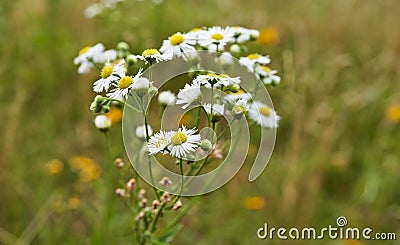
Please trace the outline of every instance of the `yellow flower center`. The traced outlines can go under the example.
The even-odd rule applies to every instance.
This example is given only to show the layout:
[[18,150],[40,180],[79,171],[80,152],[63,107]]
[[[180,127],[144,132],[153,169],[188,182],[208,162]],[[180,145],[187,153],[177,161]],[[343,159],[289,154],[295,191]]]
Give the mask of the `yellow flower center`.
[[228,76],[224,74],[209,73],[208,72],[207,76],[219,78],[227,78]]
[[173,45],[178,45],[184,41],[184,38],[182,34],[177,33],[177,34],[172,35],[170,39],[170,43]]
[[260,55],[258,54],[250,54],[246,57],[250,59],[255,59],[260,58]]
[[87,46],[83,48],[79,51],[79,55],[81,55],[87,52],[91,47],[92,46]]
[[104,66],[102,69],[100,74],[103,79],[104,79],[110,76],[113,70],[113,66],[107,65],[109,66]]
[[183,133],[179,131],[178,132],[174,134],[171,138],[171,144],[174,145],[180,145],[186,142],[187,138],[187,136]]
[[271,69],[267,66],[262,66],[260,67],[264,72],[268,72],[267,73],[271,71]]
[[119,81],[118,86],[120,89],[124,89],[128,87],[132,84],[133,80],[132,77],[126,76],[122,77]]
[[269,117],[271,114],[271,109],[267,106],[262,106],[259,110],[260,113],[267,117]]
[[219,33],[216,33],[212,35],[211,38],[218,41],[223,39],[225,37],[223,35]]
[[193,32],[198,32],[202,30],[202,28],[194,28],[190,31]]
[[156,49],[147,49],[143,51],[142,56],[147,57],[145,56],[150,56],[154,55],[159,54],[159,51]]

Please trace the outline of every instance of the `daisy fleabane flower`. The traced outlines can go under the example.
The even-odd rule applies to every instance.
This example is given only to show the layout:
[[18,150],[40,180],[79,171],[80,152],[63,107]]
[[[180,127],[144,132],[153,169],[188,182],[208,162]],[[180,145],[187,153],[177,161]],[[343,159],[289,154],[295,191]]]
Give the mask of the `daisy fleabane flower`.
[[183,89],[180,89],[179,94],[178,92],[176,104],[183,104],[182,108],[185,109],[190,105],[200,99],[202,94],[200,89],[200,85],[197,80],[193,80],[192,84],[186,84]]
[[104,45],[100,43],[97,44],[93,46],[87,46],[83,48],[79,51],[79,55],[74,59],[74,64],[77,65],[79,64],[78,73],[82,74],[87,73],[91,70],[90,69],[94,67],[93,63],[92,65],[93,59],[94,57],[100,54],[104,51]]
[[111,90],[111,92],[107,94],[108,97],[113,98],[123,98],[126,100],[132,88],[134,83],[143,75],[142,69],[143,71],[142,67],[137,74],[133,77],[131,76],[123,75],[117,82],[113,82],[112,85],[116,87],[115,88]]
[[242,57],[239,59],[239,63],[242,65],[247,67],[249,71],[254,72],[255,70],[255,66],[256,64],[265,65],[269,64],[271,61],[268,55],[264,56],[261,55],[256,53],[252,53],[254,54],[250,54],[246,57]]
[[199,44],[199,42],[201,38],[206,32],[207,31],[203,28],[193,28],[192,30],[187,33],[187,35],[188,43],[194,45]]
[[173,56],[179,57],[184,56],[185,58],[186,53],[190,53],[196,51],[194,47],[189,43],[188,35],[177,32],[168,38],[168,40],[164,40],[162,45],[159,51],[168,57],[175,57]]
[[209,73],[205,75],[199,75],[195,78],[199,83],[199,84],[203,85],[207,88],[212,88],[210,87],[217,88],[223,86],[227,87],[228,86],[232,84],[238,84],[241,82],[240,77],[236,77],[232,78],[225,74]]
[[100,73],[101,78],[98,80],[93,84],[93,88],[94,92],[99,93],[103,92],[104,91],[108,91],[109,88],[112,82],[118,80],[125,72],[125,60],[120,60],[116,65],[109,62],[106,63],[102,69]]
[[234,31],[231,27],[227,27],[223,28],[218,26],[213,26],[215,27],[208,28],[207,31],[203,32],[199,38],[198,44],[199,42],[200,46],[202,46],[207,48],[212,51],[222,51],[226,44],[227,44],[234,41]]
[[278,122],[280,118],[274,110],[270,107],[269,106],[257,101],[255,101],[250,107],[248,113],[249,118],[254,121],[258,124],[263,127],[270,128],[277,128],[278,126]]
[[237,43],[242,44],[249,41],[253,41],[257,39],[259,35],[259,31],[258,30],[243,28],[245,27],[236,26],[232,27],[232,28],[234,32],[234,36],[236,44]]
[[258,65],[255,70],[255,71],[257,75],[262,81],[265,84],[278,84],[280,83],[281,79],[277,74],[277,70],[272,70],[269,66],[263,65]]
[[143,51],[141,55],[134,56],[137,58],[143,60],[146,64],[149,63],[151,64],[156,63],[160,63],[158,62],[169,60],[173,58],[169,56],[161,54],[157,49],[153,49],[147,49]]
[[166,132],[161,130],[152,136],[150,138],[147,144],[147,149],[150,155],[153,155],[160,152],[164,154],[167,154],[166,148],[170,143],[170,132]]
[[193,152],[194,152],[201,142],[201,137],[198,133],[197,135],[197,130],[196,128],[190,129],[186,129],[186,127],[182,125],[182,128],[179,128],[178,131],[171,131],[169,135],[170,136],[169,140],[170,144],[169,143],[168,150],[170,151],[170,155],[178,158],[182,158],[186,157],[188,153]]

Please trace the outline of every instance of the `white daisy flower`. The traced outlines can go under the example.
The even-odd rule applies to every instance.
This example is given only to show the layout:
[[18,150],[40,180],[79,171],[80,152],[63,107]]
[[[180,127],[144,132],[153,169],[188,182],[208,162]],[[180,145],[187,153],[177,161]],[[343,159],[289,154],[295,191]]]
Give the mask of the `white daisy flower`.
[[96,63],[106,63],[106,62],[111,60],[112,61],[116,59],[117,57],[117,51],[113,49],[109,49],[111,50],[105,50],[105,51],[98,54],[93,57],[93,61]]
[[197,135],[197,130],[196,128],[190,129],[186,129],[186,127],[182,125],[182,128],[179,128],[178,131],[171,131],[169,137],[170,146],[169,144],[168,149],[170,151],[170,155],[178,158],[182,158],[186,157],[188,153],[193,152],[194,152],[201,142],[201,137],[198,133]]
[[277,128],[278,126],[278,122],[280,118],[274,110],[270,107],[260,102],[255,101],[250,107],[248,112],[249,118],[257,123],[263,127],[272,128]]
[[118,64],[114,65],[109,62],[108,61],[102,69],[100,73],[101,78],[98,80],[93,84],[93,88],[94,92],[99,93],[103,92],[104,91],[108,91],[109,88],[112,82],[118,80],[125,72],[125,61],[121,60]]
[[238,84],[241,82],[240,77],[238,77],[232,78],[225,74],[209,73],[206,75],[199,75],[194,79],[197,80],[199,84],[203,85],[207,88],[211,88],[212,87],[217,88],[223,86],[227,87],[231,85],[232,84]]
[[242,57],[239,59],[239,63],[242,65],[247,67],[249,71],[254,72],[255,70],[255,64],[258,64],[265,65],[269,64],[271,60],[270,59],[268,55],[267,56],[263,56],[259,54],[255,53],[249,55],[246,57]]
[[105,130],[111,127],[112,123],[111,119],[105,115],[97,115],[94,120],[95,127],[101,130]]
[[206,32],[207,31],[202,28],[195,28],[188,32],[187,35],[188,43],[192,45],[197,45],[199,43],[200,39]]
[[176,104],[185,104],[181,107],[184,109],[186,108],[193,103],[197,101],[201,98],[202,94],[200,89],[200,85],[197,80],[193,80],[192,84],[186,84],[183,89],[180,89],[179,94],[178,92]]
[[243,27],[235,26],[237,27],[232,27],[232,28],[234,31],[235,42],[241,44],[242,44],[249,41],[255,40],[257,39],[259,35],[259,30],[249,29]]
[[224,113],[224,105],[218,104],[213,104],[207,103],[202,105],[207,114],[209,115],[218,116],[222,116]]
[[206,47],[210,50],[214,51],[215,50],[222,51],[226,44],[227,44],[234,41],[234,31],[231,27],[222,28],[218,26],[215,26],[208,29],[208,30],[201,34],[201,35],[198,42],[201,46]]
[[172,59],[172,57],[170,56],[164,55],[160,53],[157,49],[147,49],[142,52],[142,55],[137,55],[136,58],[143,60],[146,64],[149,63],[151,64]]
[[277,70],[273,70],[269,67],[265,65],[261,65],[257,66],[255,71],[256,73],[263,82],[265,84],[276,84],[280,83],[281,79],[277,74]]
[[160,152],[164,154],[165,154],[169,153],[165,150],[168,145],[170,144],[170,140],[171,136],[169,135],[171,134],[170,132],[160,131],[155,134],[156,135],[151,136],[147,145],[147,149],[150,155],[156,154],[156,153]]
[[100,43],[97,44],[93,46],[88,46],[83,48],[79,51],[79,55],[74,59],[74,64],[77,65],[79,64],[78,73],[82,74],[87,73],[91,70],[90,69],[94,67],[92,63],[93,61],[94,63],[93,58],[98,55],[104,51],[104,45]]
[[111,83],[116,87],[107,94],[108,97],[116,99],[121,97],[125,99],[126,100],[132,88],[134,83],[140,78],[143,73],[142,72],[142,68],[140,68],[139,72],[133,77],[124,75],[120,78],[118,82]]
[[238,99],[240,100],[236,101],[232,109],[232,113],[235,118],[239,119],[245,114],[246,114],[249,109],[248,102],[249,101],[242,99]]
[[181,56],[185,57],[186,53],[190,53],[196,51],[194,47],[191,44],[190,46],[188,36],[189,35],[178,32],[169,37],[168,40],[164,40],[162,45],[160,49],[160,52],[169,57],[181,57]]
[[[145,125],[141,125],[143,126],[138,126],[135,131],[136,135],[139,139],[146,139],[146,129]],[[147,125],[147,129],[149,137],[153,135],[153,130],[150,125]]]
[[172,92],[168,90],[169,91],[163,91],[159,93],[158,97],[158,101],[160,104],[165,106],[172,105],[174,104],[176,100],[176,96]]

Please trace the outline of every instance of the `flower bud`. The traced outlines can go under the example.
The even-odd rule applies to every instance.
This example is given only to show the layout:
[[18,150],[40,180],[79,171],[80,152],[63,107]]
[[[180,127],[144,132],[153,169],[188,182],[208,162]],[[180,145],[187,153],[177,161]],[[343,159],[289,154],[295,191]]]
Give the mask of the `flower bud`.
[[138,194],[138,198],[139,200],[145,198],[146,194],[146,190],[145,189],[141,189]]
[[156,87],[152,85],[151,85],[149,89],[149,93],[151,96],[154,95],[158,93],[158,91],[157,87]]
[[114,165],[118,168],[123,168],[125,165],[122,159],[120,158],[116,158],[114,162]]
[[115,191],[115,194],[119,197],[125,197],[126,196],[126,192],[125,189],[119,188],[118,187]]
[[132,65],[136,63],[137,63],[138,60],[136,56],[132,54],[128,54],[125,59],[128,65]]
[[136,186],[136,182],[135,179],[131,178],[126,184],[126,188],[129,192],[130,191],[134,190]]
[[172,209],[175,210],[179,210],[183,205],[181,201],[179,200],[174,204]]
[[237,83],[233,83],[228,87],[229,91],[230,91],[234,93],[238,92],[240,89],[240,85],[236,84]]
[[162,202],[167,203],[171,201],[170,194],[168,192],[164,192],[160,199]]
[[109,118],[105,115],[97,115],[94,120],[95,127],[102,131],[106,131],[111,127],[112,123],[110,118]]
[[117,45],[117,50],[124,51],[128,51],[129,49],[129,44],[125,42],[119,42]]
[[159,206],[160,204],[158,200],[154,200],[152,204],[153,211],[154,210],[156,210]]
[[213,145],[210,140],[207,139],[203,139],[201,142],[200,147],[202,150],[207,152],[210,151],[213,147]]
[[141,200],[140,198],[139,205],[140,208],[145,208],[147,204],[148,200],[146,198],[142,198]]
[[242,50],[240,46],[237,44],[233,44],[232,46],[231,44],[230,51],[231,53],[236,54],[240,54]]
[[172,185],[172,181],[167,177],[163,177],[159,182],[160,185],[166,187]]

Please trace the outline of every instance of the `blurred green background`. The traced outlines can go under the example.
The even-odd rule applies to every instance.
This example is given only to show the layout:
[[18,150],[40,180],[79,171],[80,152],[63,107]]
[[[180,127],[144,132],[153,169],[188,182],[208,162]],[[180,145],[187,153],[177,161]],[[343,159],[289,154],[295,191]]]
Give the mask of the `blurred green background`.
[[[78,75],[72,61],[81,47],[101,42],[111,49],[122,39],[131,45],[131,51],[138,53],[147,48],[160,46],[163,39],[178,31],[184,32],[196,27],[218,25],[240,25],[250,28],[265,29],[265,39],[254,45],[254,51],[271,55],[273,65],[282,75],[282,85],[269,90],[276,109],[282,118],[273,155],[265,172],[254,184],[247,181],[250,164],[244,167],[236,177],[221,189],[203,197],[183,220],[184,226],[172,244],[369,244],[373,241],[260,241],[255,233],[265,222],[274,227],[323,227],[336,224],[336,217],[345,216],[352,227],[370,227],[377,232],[395,232],[400,236],[400,141],[400,2],[395,0],[379,1],[343,0],[327,1],[315,0],[293,1],[254,0],[240,1],[205,0],[195,1],[166,0],[160,5],[147,0],[141,2],[129,0],[108,13],[93,19],[84,18],[84,9],[94,2],[87,0],[0,0],[0,63],[1,87],[0,174],[0,244],[131,244],[130,224],[134,218],[113,193],[118,184],[118,171],[106,158],[104,136],[93,127],[92,114],[88,108],[94,96],[90,86],[99,74]],[[124,155],[120,134],[120,126],[112,128],[115,154]],[[400,244],[389,240],[386,244]]]

